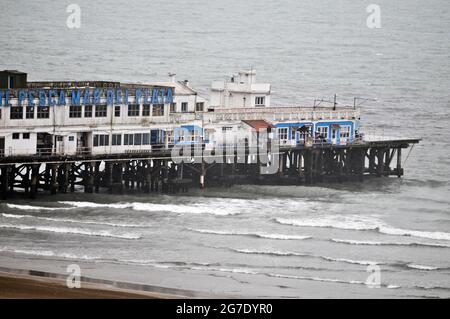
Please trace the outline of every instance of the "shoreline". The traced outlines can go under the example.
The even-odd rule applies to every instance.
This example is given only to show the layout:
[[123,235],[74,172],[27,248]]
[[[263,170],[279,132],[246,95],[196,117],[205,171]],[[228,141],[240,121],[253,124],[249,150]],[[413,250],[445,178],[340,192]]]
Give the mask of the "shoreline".
[[84,277],[80,277],[81,283],[81,288],[67,288],[66,283],[67,275],[40,271],[0,267],[0,299],[169,299],[198,298],[202,296],[193,291],[168,288],[107,280]]

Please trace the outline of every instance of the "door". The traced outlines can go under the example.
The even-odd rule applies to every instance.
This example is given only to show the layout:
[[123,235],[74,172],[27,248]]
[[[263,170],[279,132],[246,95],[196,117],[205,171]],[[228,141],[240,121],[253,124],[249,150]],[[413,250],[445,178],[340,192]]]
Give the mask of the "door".
[[339,144],[339,137],[340,131],[339,133],[339,128],[332,128],[332,132],[331,136],[332,144]]
[[5,139],[4,137],[0,137],[0,157],[3,157],[5,153]]
[[56,147],[55,152],[58,154],[63,154],[65,153],[64,144],[64,136],[55,136],[55,143]]

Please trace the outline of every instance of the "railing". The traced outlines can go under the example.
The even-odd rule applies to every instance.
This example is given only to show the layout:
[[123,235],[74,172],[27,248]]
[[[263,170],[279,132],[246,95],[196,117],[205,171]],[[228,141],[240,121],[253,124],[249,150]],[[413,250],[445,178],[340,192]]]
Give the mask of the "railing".
[[293,121],[333,120],[352,119],[359,119],[360,115],[360,110],[349,108],[334,110],[327,108],[286,107],[271,107],[269,108],[245,108],[223,109],[217,109],[213,112],[191,113],[173,113],[169,115],[172,122],[180,123],[198,120],[202,120],[205,122],[214,123],[224,121],[261,120],[266,120],[270,122]]

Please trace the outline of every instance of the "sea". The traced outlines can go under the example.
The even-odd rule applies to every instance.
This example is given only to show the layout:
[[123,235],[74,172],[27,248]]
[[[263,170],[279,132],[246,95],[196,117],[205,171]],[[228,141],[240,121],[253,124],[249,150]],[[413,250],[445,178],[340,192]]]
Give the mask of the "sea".
[[[36,200],[12,199],[0,202],[0,268],[28,269],[65,275],[69,265],[79,265],[82,277],[190,290],[212,296],[266,298],[450,298],[450,292],[450,64],[450,3],[446,0],[386,0],[366,1],[343,0],[225,1],[208,0],[50,1],[3,0],[0,12],[0,68],[26,71],[30,80],[107,80],[142,83],[166,79],[169,72],[176,73],[178,80],[187,80],[205,97],[212,80],[228,79],[240,69],[257,69],[258,82],[272,83],[272,104],[282,106],[312,106],[315,100],[332,100],[335,93],[339,105],[353,105],[353,97],[360,97],[362,130],[379,136],[421,139],[420,143],[403,153],[405,176],[367,179],[363,182],[301,186],[236,185],[232,187],[197,189],[179,195],[141,194],[116,195],[75,193],[51,196],[43,194]],[[69,28],[67,6],[75,3],[80,9],[80,28]]]

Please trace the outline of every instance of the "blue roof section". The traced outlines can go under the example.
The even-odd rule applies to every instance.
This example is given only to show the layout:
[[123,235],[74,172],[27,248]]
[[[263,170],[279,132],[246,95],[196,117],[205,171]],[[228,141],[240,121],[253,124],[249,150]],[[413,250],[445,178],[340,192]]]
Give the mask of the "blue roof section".
[[180,127],[188,130],[191,131],[198,130],[202,130],[202,127],[195,125],[183,125]]

